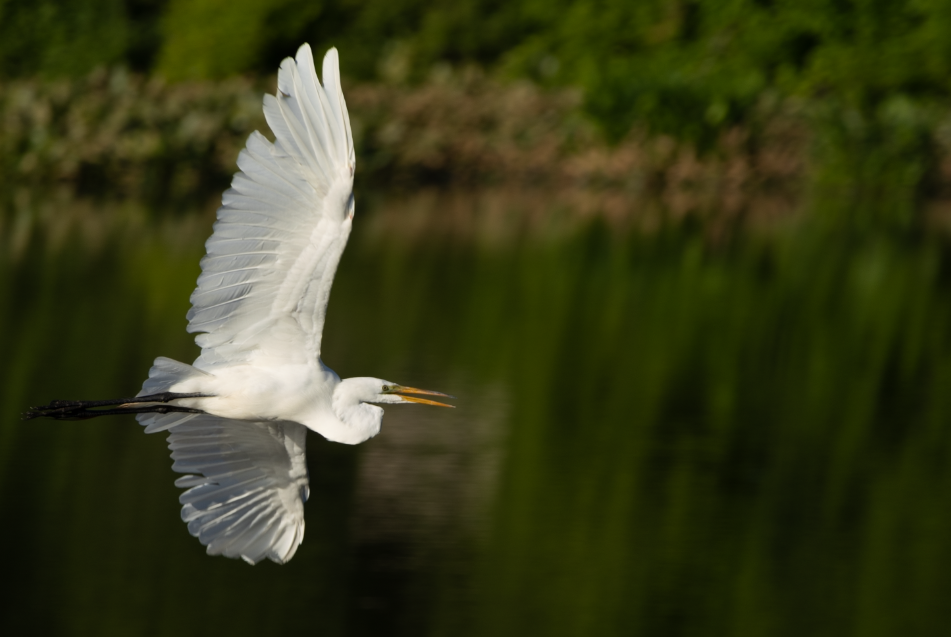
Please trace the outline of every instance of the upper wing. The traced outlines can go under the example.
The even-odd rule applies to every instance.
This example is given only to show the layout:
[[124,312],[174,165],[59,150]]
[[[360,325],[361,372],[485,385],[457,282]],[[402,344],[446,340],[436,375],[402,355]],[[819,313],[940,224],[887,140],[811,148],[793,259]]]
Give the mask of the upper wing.
[[172,425],[168,439],[174,471],[190,474],[176,480],[176,487],[191,487],[181,495],[182,518],[188,525],[189,532],[207,546],[208,554],[239,558],[253,564],[266,557],[278,563],[285,563],[292,558],[303,539],[304,531],[303,503],[309,495],[308,477],[305,459],[306,427],[295,423],[269,423],[232,420],[206,414],[151,414],[138,417],[142,425],[161,424],[157,430]]
[[318,80],[311,50],[308,44],[301,46],[295,60],[285,59],[279,70],[277,96],[264,96],[264,115],[277,140],[273,144],[255,131],[238,157],[239,171],[224,194],[212,235],[206,244],[207,251],[188,315],[188,332],[206,332],[195,339],[203,351],[195,366],[205,368],[246,357],[253,349],[276,350],[286,358],[319,356],[322,329],[333,276],[349,235],[353,213],[352,187],[355,158],[348,113],[340,86],[337,51],[331,48],[323,58],[323,87]]

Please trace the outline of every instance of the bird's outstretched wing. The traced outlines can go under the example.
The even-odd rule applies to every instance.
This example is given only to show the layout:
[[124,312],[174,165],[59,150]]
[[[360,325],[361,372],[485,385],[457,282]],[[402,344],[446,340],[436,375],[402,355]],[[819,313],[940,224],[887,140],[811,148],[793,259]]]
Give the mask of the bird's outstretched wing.
[[205,414],[151,414],[139,420],[146,425],[163,421],[175,421],[168,438],[174,471],[189,474],[176,480],[176,487],[191,487],[181,495],[182,516],[191,534],[207,547],[208,554],[242,559],[253,564],[265,558],[283,564],[292,558],[303,539],[304,531],[303,504],[309,494],[308,477],[305,458],[306,427],[295,423],[270,423],[233,420]]
[[333,277],[349,235],[353,213],[352,187],[355,156],[348,114],[340,84],[337,51],[331,48],[323,59],[323,87],[318,79],[311,50],[307,43],[300,48],[295,59],[286,58],[279,69],[277,96],[265,95],[264,114],[276,138],[273,144],[257,131],[250,136],[238,159],[239,171],[223,196],[213,234],[206,244],[207,251],[188,315],[188,332],[202,332],[195,341],[204,350],[194,365],[204,369],[241,360],[257,350],[276,353],[285,362],[319,356],[321,335]]

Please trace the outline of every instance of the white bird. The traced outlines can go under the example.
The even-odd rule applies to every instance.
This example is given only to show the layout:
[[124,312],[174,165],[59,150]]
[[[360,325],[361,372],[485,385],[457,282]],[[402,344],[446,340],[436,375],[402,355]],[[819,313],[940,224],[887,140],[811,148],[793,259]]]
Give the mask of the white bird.
[[294,60],[287,57],[280,66],[277,95],[264,97],[264,115],[276,139],[273,144],[255,131],[238,157],[239,171],[224,195],[187,316],[201,353],[192,365],[157,357],[138,397],[101,401],[55,401],[26,413],[27,418],[83,419],[103,415],[135,413],[148,434],[167,430],[174,471],[187,474],[174,484],[188,488],[180,497],[183,519],[210,554],[239,558],[253,564],[265,558],[284,564],[293,557],[304,535],[303,504],[309,492],[305,453],[306,430],[314,431],[331,441],[356,445],[379,433],[384,410],[374,404],[417,403],[450,406],[407,394],[447,396],[375,378],[341,378],[320,360],[322,331],[333,277],[350,233],[354,212],[353,182],[355,157],[349,117],[340,84],[337,50],[329,49],[323,60],[323,86],[318,79],[310,46],[304,43]]

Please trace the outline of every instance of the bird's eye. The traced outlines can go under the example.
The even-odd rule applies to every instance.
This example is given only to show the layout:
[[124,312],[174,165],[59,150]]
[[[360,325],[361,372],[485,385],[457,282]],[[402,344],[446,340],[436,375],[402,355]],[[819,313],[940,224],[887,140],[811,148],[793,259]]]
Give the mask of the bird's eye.
[[389,391],[392,388],[388,385],[383,385],[382,387],[382,391],[385,392]]

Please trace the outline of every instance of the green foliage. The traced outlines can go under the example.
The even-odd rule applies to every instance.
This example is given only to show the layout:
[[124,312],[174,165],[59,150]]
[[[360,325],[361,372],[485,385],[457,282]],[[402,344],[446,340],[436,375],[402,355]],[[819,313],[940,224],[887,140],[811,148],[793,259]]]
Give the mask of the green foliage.
[[[451,184],[509,186],[535,193],[553,188],[572,198],[607,192],[637,198],[636,216],[643,221],[653,200],[675,200],[676,214],[701,211],[734,213],[754,196],[767,195],[788,210],[802,200],[802,156],[808,144],[799,121],[776,119],[771,133],[760,135],[768,149],[752,156],[738,135],[699,162],[689,144],[671,144],[667,139],[636,137],[610,147],[579,111],[581,97],[575,90],[545,89],[526,82],[501,82],[472,69],[418,85],[348,82],[347,99],[358,159],[357,192],[395,185]],[[217,199],[234,174],[238,153],[253,129],[269,134],[261,109],[261,93],[274,90],[272,83],[240,77],[214,81],[170,83],[117,69],[99,70],[77,80],[15,80],[0,84],[0,204],[16,189],[46,189],[52,182],[75,194],[137,197],[148,200],[192,202],[206,197]]]
[[38,0],[30,2],[19,0],[0,0],[0,77],[39,74],[53,76],[85,74],[99,64],[118,63],[124,60],[130,40],[134,35],[126,9],[127,2],[120,0],[85,0],[78,2],[68,2],[61,0]]
[[[283,44],[298,45],[306,38],[305,27],[321,14],[321,3],[290,0],[170,0],[163,22],[163,42],[156,66],[157,73],[174,80],[220,78],[259,68],[267,45],[273,46],[277,38]],[[288,49],[285,54],[292,54],[294,50]]]
[[409,80],[425,77],[433,65],[441,63],[477,63],[490,66],[522,36],[523,26],[518,5],[491,0],[472,0],[461,2],[406,0],[386,2],[275,0],[227,2],[223,0],[170,0],[163,24],[164,37],[157,69],[170,78],[213,78],[246,71],[272,72],[282,58],[293,54],[300,43],[308,40],[317,50],[334,45],[347,53],[342,58],[345,72],[358,78],[371,79],[377,76],[382,61],[396,49],[410,52],[413,66],[408,75]]
[[201,2],[186,0],[171,0],[163,20],[163,43],[156,67],[157,72],[170,79],[217,78],[228,76],[248,69],[259,55],[263,34],[260,29],[260,23],[275,3],[258,0],[208,0]]
[[811,182],[817,212],[831,222],[857,226],[879,226],[907,230],[917,219],[917,205],[936,184],[935,170],[943,150],[938,142],[936,132],[941,126],[940,111],[930,104],[915,100],[906,95],[896,94],[878,104],[876,108],[864,111],[841,99],[827,99],[813,107],[815,145],[814,154],[820,159],[814,164]]
[[881,101],[898,93],[917,98],[948,96],[951,48],[946,37],[951,16],[947,2],[932,0],[830,2],[826,0],[788,1],[735,0],[720,3],[662,0],[634,3],[606,0],[569,0],[562,2],[528,2],[540,25],[536,35],[506,54],[512,70],[556,82],[578,82],[586,88],[591,109],[614,135],[624,134],[633,122],[642,122],[659,131],[701,141],[722,128],[747,118],[765,91],[815,100],[833,95],[855,108],[874,110]]
[[951,73],[951,5],[943,0],[802,0],[703,2],[692,0],[525,0],[515,3],[487,0],[310,1],[306,0],[86,0],[67,3],[47,0],[29,4],[7,0],[0,4],[0,71],[5,75],[30,73],[77,74],[94,64],[120,62],[137,45],[142,59],[140,37],[145,18],[161,13],[161,40],[148,40],[159,72],[170,78],[216,78],[247,71],[272,72],[274,63],[306,39],[319,48],[334,44],[346,50],[343,60],[350,74],[366,79],[376,77],[384,60],[396,50],[409,59],[408,79],[425,77],[434,65],[476,63],[547,83],[585,87],[589,108],[613,137],[623,136],[636,121],[658,131],[703,143],[718,131],[748,117],[765,92],[817,100],[832,96],[867,113],[898,93],[914,99],[948,98]]
[[341,49],[344,74],[353,79],[411,84],[446,75],[446,70],[476,64],[503,77],[528,78],[547,86],[582,88],[586,112],[612,143],[636,130],[672,137],[705,152],[718,148],[726,132],[738,127],[746,130],[751,149],[762,142],[760,134],[775,111],[796,104],[815,136],[816,185],[847,192],[874,181],[914,199],[926,189],[935,167],[936,114],[951,103],[951,4],[945,0],[730,0],[723,2],[691,0],[526,0],[505,3],[499,0],[234,0],[43,0],[33,3],[0,1],[0,76],[82,74],[97,65],[125,62],[172,79],[221,78],[239,73],[269,74],[305,40],[319,51],[333,44]]
[[0,190],[8,194],[15,187],[44,189],[57,182],[87,194],[134,195],[148,199],[185,200],[224,188],[235,170],[237,154],[251,130],[265,127],[261,110],[261,90],[240,77],[218,83],[168,85],[157,79],[150,80],[119,68],[107,73],[102,69],[76,81],[11,81],[0,87]]

